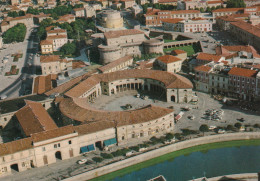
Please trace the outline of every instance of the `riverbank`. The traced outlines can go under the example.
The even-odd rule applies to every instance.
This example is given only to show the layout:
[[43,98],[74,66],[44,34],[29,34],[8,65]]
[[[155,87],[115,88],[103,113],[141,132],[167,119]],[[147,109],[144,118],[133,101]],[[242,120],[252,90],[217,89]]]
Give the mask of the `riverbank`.
[[256,146],[260,145],[260,139],[256,139],[252,140],[241,140],[229,141],[212,143],[196,146],[180,150],[166,154],[138,164],[119,170],[93,179],[91,179],[91,181],[95,181],[108,180],[127,174],[140,169],[151,166],[170,159],[173,159],[179,156],[192,154],[190,153],[194,152],[198,152],[199,151],[204,153],[208,151],[208,150],[222,148],[229,147],[250,146]]
[[[224,178],[227,178],[231,180],[240,180],[242,179],[244,181],[258,181],[258,174],[256,173],[243,173],[245,174],[240,174],[228,175],[215,177],[211,178],[207,178],[208,181],[218,181]],[[197,178],[199,179],[189,180],[192,181],[201,181],[205,178]]]
[[90,171],[65,179],[66,181],[87,180],[93,179],[96,180],[107,180],[130,172],[136,170],[155,164],[162,162],[164,160],[169,160],[181,155],[188,155],[193,152],[200,151],[207,152],[207,150],[217,148],[234,146],[249,145],[260,145],[260,132],[238,132],[240,133],[235,133],[216,135],[207,136],[179,142],[156,149],[139,155],[124,159],[120,161],[106,165]]

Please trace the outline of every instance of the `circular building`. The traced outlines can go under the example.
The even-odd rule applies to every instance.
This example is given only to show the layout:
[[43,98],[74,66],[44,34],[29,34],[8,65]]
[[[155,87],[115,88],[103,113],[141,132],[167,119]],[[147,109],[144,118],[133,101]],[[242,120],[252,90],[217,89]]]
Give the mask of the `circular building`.
[[113,10],[105,10],[100,14],[101,16],[100,23],[102,27],[107,28],[115,29],[118,28],[122,28],[123,26],[123,19],[119,11]]

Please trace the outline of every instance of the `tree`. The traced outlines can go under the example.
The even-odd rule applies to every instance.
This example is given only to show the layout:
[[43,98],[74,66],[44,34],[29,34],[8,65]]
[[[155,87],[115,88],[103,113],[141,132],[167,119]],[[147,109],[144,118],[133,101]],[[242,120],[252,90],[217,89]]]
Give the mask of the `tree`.
[[204,13],[205,12],[204,8],[201,7],[200,10],[201,13]]
[[19,42],[23,42],[26,34],[26,26],[23,24],[20,23],[11,28],[6,31],[3,35],[3,42],[6,43]]
[[34,8],[30,6],[27,10],[26,13],[30,14],[39,15],[40,11],[36,8],[34,10]]
[[60,50],[62,52],[66,55],[72,55],[76,53],[76,43],[72,42],[73,43],[67,43],[62,46]]
[[238,129],[240,129],[242,125],[241,123],[235,123],[234,126]]
[[14,18],[19,16],[17,12],[15,11],[10,11],[10,13],[9,11],[7,15],[10,17],[13,17]]
[[211,12],[211,8],[209,7],[207,7],[206,10],[206,12]]
[[233,125],[229,125],[226,127],[226,131],[227,130],[233,131],[235,129]]
[[25,16],[25,12],[21,10],[18,12],[19,16]]
[[202,124],[199,129],[202,133],[203,131],[203,136],[204,134],[204,132],[208,132],[209,130],[208,125],[204,124]]
[[228,0],[227,3],[227,8],[237,8],[246,7],[246,3],[245,5],[244,0]]

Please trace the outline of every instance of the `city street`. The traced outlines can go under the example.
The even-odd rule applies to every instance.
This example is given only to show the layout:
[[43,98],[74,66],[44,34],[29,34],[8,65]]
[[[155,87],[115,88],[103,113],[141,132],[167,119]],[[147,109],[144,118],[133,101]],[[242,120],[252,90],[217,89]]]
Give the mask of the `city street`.
[[[9,98],[12,98],[20,96],[26,93],[24,89],[29,86],[23,84],[23,80],[25,82],[26,79],[31,77],[31,75],[35,74],[35,66],[40,64],[38,58],[35,53],[37,52],[38,46],[38,41],[36,36],[36,32],[31,32],[32,29],[28,29],[27,32],[24,42],[17,43],[8,45],[8,47],[0,52],[0,58],[1,62],[4,58],[4,57],[8,56],[8,62],[4,64],[1,65],[5,68],[3,68],[0,74],[0,81],[2,82],[0,85],[0,95],[5,95]],[[10,69],[12,65],[16,65],[19,70],[19,71],[18,75],[6,76],[5,77],[5,72],[10,71]],[[15,53],[23,54],[22,58],[20,58],[18,62],[13,62],[13,57],[10,56],[13,54],[17,54]],[[36,62],[37,64],[34,63]]]

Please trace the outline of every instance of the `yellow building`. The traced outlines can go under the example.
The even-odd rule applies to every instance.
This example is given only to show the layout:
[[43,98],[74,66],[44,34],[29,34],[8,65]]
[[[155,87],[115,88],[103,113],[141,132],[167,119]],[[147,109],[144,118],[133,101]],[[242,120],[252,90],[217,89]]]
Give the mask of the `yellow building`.
[[165,56],[161,56],[157,58],[154,64],[155,68],[158,69],[169,72],[177,73],[178,72],[181,70],[182,62],[182,60],[181,59],[171,55],[163,55]]
[[41,49],[41,53],[44,54],[52,54],[53,52],[53,41],[51,40],[42,40],[40,43]]

